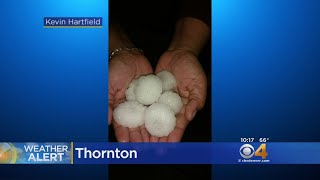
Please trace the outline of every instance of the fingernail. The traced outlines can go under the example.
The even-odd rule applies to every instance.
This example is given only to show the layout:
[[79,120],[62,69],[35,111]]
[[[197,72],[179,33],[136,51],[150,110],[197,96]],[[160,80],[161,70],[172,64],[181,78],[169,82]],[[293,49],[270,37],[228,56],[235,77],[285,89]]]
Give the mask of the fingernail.
[[195,117],[196,113],[196,112],[197,111],[193,112],[191,120],[192,119]]

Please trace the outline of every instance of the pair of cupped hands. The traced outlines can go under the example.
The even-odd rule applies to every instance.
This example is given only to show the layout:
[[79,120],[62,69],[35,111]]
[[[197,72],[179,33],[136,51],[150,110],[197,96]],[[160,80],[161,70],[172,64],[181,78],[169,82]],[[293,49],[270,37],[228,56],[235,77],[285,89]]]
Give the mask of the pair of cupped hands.
[[[118,142],[180,142],[186,128],[189,123],[195,116],[198,111],[203,108],[206,100],[207,86],[207,81],[205,73],[195,54],[190,51],[189,50],[178,50],[168,50],[160,57],[154,72],[147,58],[143,55],[139,53],[135,53],[128,51],[121,51],[109,61],[108,113],[108,123],[113,125]],[[175,129],[166,137],[156,137],[150,135],[144,126],[136,128],[127,128],[120,125],[115,121],[113,121],[113,109],[119,104],[125,101],[125,92],[132,80],[141,76],[144,75],[160,72],[164,70],[169,71],[175,76],[177,83],[177,93],[181,96],[183,103],[183,107],[180,112],[176,115],[177,120]]]

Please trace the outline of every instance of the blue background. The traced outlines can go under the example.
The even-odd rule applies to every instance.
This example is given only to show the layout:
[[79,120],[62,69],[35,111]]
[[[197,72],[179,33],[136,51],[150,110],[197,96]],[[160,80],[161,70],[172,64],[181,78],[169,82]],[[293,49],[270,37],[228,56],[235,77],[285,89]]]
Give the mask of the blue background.
[[[0,31],[0,108],[0,141],[9,142],[36,142],[107,141],[107,80],[108,34],[107,30],[108,18],[108,2],[104,0],[34,0],[30,1],[18,0],[1,0],[0,5],[1,26]],[[74,177],[107,178],[107,166],[75,166],[67,165],[63,166],[53,165],[29,166],[18,165],[14,166],[0,166],[1,179],[17,177],[28,179],[56,179],[60,178],[64,179]],[[43,17],[69,17],[103,17],[104,29],[43,29]]]
[[316,0],[305,1],[301,0],[215,0],[213,4],[213,50],[213,102],[213,141],[240,141],[240,137],[269,137],[271,141],[319,141],[320,113],[320,33],[320,1]]
[[[213,0],[212,34],[212,51],[213,63],[212,76],[213,92],[212,96],[213,130],[213,141],[227,141],[240,142],[240,137],[269,137],[271,141],[320,141],[320,110],[320,70],[320,10],[320,1],[314,0]],[[216,179],[241,179],[248,178],[271,179],[312,179],[311,177],[317,178],[319,166],[303,165],[213,165],[213,174]]]

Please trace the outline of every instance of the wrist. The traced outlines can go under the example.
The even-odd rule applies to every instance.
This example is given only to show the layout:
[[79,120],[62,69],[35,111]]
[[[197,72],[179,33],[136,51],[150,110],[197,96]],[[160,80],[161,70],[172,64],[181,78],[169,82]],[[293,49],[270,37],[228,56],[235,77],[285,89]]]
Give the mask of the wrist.
[[198,55],[191,50],[184,48],[178,48],[176,49],[169,49],[168,48],[167,53],[171,54],[171,56],[187,57],[193,57],[197,59],[198,59]]
[[119,48],[123,48],[124,47],[129,48],[133,48],[134,46],[134,44],[132,43],[127,35],[119,25],[112,25],[109,30],[109,52],[112,52]]
[[191,47],[185,46],[169,46],[168,51],[170,52],[174,52],[174,54],[184,52],[193,54],[194,56],[198,56],[198,54],[199,52]]
[[117,48],[110,52],[109,53],[109,61],[114,57],[120,54],[120,55],[123,54],[138,55],[142,55],[143,57],[144,53],[143,50],[138,48],[132,47],[134,48],[124,47],[120,47],[122,48]]
[[208,26],[200,20],[194,18],[188,17],[179,20],[176,25],[176,28],[174,36],[168,50],[180,50],[178,49],[189,51],[198,56],[198,55],[203,47],[205,45],[209,38],[210,31]]

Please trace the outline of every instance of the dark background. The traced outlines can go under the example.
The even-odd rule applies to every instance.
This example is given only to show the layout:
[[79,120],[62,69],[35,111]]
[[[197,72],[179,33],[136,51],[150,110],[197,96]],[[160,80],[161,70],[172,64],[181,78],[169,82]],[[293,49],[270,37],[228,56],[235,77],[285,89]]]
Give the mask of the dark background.
[[[179,8],[182,9],[178,1],[115,1],[111,0],[109,3],[110,14],[109,15],[111,22],[120,24],[126,32],[135,46],[144,50],[145,55],[151,63],[154,69],[155,69],[158,59],[168,47],[174,32],[175,23],[179,16]],[[211,165],[109,165],[109,174],[110,179],[125,178],[146,178],[163,180],[164,179],[211,179]],[[211,83],[211,41],[209,41],[199,56],[199,60],[206,73],[208,81],[207,100],[203,109],[199,111],[193,120],[188,126],[182,139],[182,142],[211,142]],[[115,142],[116,140],[114,134],[113,128],[109,127],[109,140]]]

